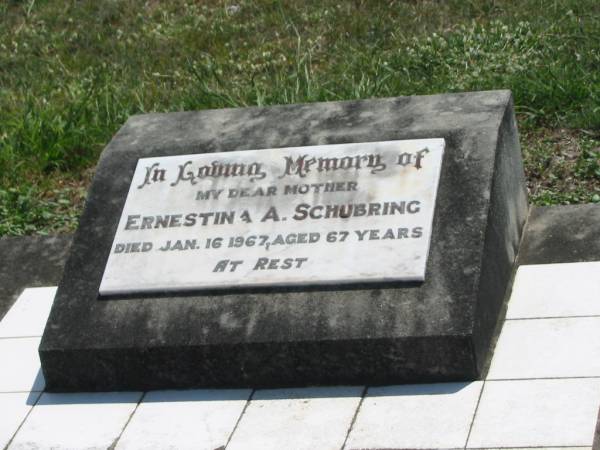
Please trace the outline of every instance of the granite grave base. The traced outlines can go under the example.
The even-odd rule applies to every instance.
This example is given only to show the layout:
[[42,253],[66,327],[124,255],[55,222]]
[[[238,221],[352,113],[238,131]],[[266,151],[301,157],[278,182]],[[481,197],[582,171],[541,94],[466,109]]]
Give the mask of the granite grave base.
[[[101,156],[40,347],[40,357],[48,391],[140,390],[194,387],[264,387],[355,384],[388,384],[479,379],[489,356],[490,345],[509,284],[527,211],[523,171],[511,95],[506,91],[487,92],[270,107],[143,115],[132,117],[116,135]],[[141,158],[314,145],[370,142],[442,138],[446,144],[441,170],[424,281],[266,287],[135,294],[99,297],[100,285],[137,162]]]

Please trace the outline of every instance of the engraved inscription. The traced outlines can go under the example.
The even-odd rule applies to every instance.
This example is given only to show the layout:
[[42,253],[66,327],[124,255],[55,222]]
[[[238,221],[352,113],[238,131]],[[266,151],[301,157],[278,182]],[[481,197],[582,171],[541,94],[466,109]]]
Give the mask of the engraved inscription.
[[169,291],[276,285],[298,285],[385,281],[424,281],[435,203],[444,147],[444,139],[414,140],[343,144],[188,155],[139,159],[100,286],[100,294],[129,294],[138,292]]

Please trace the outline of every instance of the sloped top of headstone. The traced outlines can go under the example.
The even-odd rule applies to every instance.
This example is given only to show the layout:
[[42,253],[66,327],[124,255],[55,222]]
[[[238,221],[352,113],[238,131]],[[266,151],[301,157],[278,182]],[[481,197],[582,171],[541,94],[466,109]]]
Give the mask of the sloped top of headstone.
[[[152,387],[204,385],[242,385],[258,381],[267,385],[356,382],[368,373],[364,382],[474,378],[482,366],[514,259],[527,206],[511,96],[507,90],[486,92],[254,108],[215,110],[134,116],[125,124],[103,152],[41,346],[42,361],[50,389]],[[432,220],[431,237],[423,279],[335,284],[306,283],[290,286],[261,282],[259,287],[171,290],[144,292],[134,286],[126,296],[100,297],[100,288],[138,162],[143,159],[253,150],[424,139],[442,139],[445,145]],[[94,375],[83,367],[70,370],[64,365],[73,354],[102,372]],[[127,373],[106,361],[128,359],[131,370]],[[205,358],[209,366],[191,362],[189,358]],[[136,373],[145,373],[143,381],[137,380]],[[208,360],[219,353],[222,360]],[[99,370],[96,357],[104,361]]]

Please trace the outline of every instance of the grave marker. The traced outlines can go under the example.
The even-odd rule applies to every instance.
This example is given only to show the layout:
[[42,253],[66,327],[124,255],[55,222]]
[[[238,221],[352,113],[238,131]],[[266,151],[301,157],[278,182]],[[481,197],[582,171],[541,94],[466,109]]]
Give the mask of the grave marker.
[[507,90],[475,93],[133,116],[103,151],[40,348],[40,355],[48,391],[132,390],[210,386],[281,386],[327,384],[384,384],[477,379],[482,373],[509,281],[527,210],[524,178],[511,97]]
[[151,158],[143,158],[138,161],[99,291],[101,295],[195,290],[204,288],[227,289],[235,287],[351,283],[381,281],[423,281],[444,143],[439,139],[314,146]]

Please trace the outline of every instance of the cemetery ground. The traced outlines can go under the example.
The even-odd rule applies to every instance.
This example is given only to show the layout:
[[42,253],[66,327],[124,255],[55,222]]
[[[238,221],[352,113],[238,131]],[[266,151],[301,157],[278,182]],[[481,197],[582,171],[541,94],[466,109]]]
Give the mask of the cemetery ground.
[[0,235],[68,232],[74,230],[100,151],[131,114],[309,102],[494,89],[511,89],[515,98],[531,203],[540,205],[600,202],[600,3],[596,0],[515,1],[455,0],[444,1],[317,1],[313,2],[263,1],[97,1],[13,0],[0,3]]
[[[320,2],[266,1],[0,0],[0,258],[0,450],[89,448],[274,449],[559,449],[600,450],[600,192],[599,1],[428,0]],[[328,194],[324,200],[295,204],[293,186],[297,179]],[[262,181],[274,198],[242,196],[253,179]],[[315,171],[283,157],[313,151]],[[212,176],[211,190],[196,191],[196,177]],[[279,262],[298,261],[292,277]],[[211,196],[218,208],[196,207]],[[259,109],[239,106],[293,104]],[[169,114],[137,114],[155,111],[188,111]],[[523,172],[521,150],[525,156],[528,187]],[[515,104],[522,145],[518,141]]]

